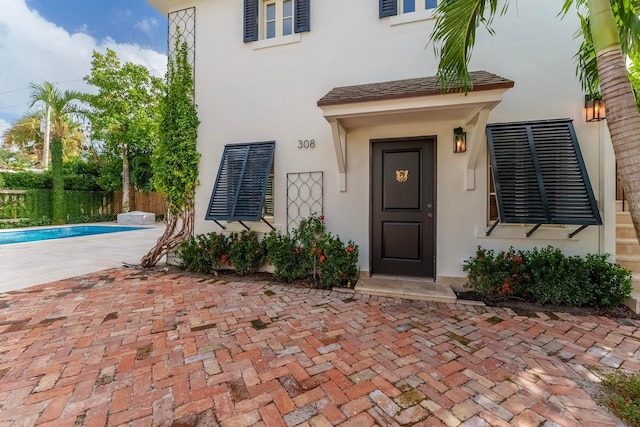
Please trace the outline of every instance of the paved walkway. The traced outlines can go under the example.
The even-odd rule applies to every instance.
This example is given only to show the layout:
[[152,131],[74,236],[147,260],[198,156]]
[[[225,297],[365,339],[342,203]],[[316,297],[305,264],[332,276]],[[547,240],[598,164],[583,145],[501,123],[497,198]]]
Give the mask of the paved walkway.
[[235,283],[166,273],[113,269],[0,295],[0,426],[120,426],[326,426],[413,425],[436,426],[612,426],[623,425],[595,402],[587,390],[596,388],[597,372],[618,368],[640,372],[640,322],[593,317],[577,317],[560,313],[518,313],[505,309],[363,296],[261,283]]
[[[121,267],[124,263],[139,264],[143,256],[148,253],[165,230],[164,222],[151,225],[144,225],[144,229],[104,234],[12,244],[0,245],[0,293],[85,274],[114,267]],[[81,224],[77,225],[94,225],[115,226],[115,222]],[[9,232],[23,229],[8,229],[0,232]]]

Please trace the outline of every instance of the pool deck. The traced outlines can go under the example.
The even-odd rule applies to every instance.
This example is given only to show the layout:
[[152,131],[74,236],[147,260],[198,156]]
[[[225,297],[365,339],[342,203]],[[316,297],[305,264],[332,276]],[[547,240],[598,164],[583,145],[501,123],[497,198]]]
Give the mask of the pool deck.
[[[12,244],[0,245],[0,293],[86,274],[127,264],[139,264],[141,259],[153,246],[164,231],[165,223],[157,223],[144,229],[121,232]],[[81,225],[105,225],[116,226],[114,222]]]

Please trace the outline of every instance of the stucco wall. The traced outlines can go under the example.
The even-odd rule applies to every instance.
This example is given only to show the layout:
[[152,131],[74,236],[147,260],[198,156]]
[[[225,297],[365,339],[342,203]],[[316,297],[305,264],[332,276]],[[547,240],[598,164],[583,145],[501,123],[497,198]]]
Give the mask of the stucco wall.
[[[541,229],[528,239],[520,238],[527,229],[517,226],[499,227],[491,238],[482,237],[487,223],[487,172],[486,147],[482,150],[475,173],[476,186],[474,191],[465,190],[465,170],[469,153],[452,154],[452,131],[459,123],[452,121],[395,124],[351,129],[347,137],[347,192],[340,192],[337,165],[330,126],[315,103],[333,87],[435,75],[437,63],[432,46],[426,46],[435,21],[431,20],[391,26],[391,18],[378,19],[378,2],[369,0],[311,0],[311,32],[300,34],[300,42],[255,50],[256,43],[242,43],[242,2],[238,0],[201,0],[185,2],[169,2],[170,10],[196,6],[196,79],[198,111],[201,122],[198,149],[202,152],[200,182],[196,198],[196,233],[218,230],[217,226],[204,218],[224,144],[276,140],[275,169],[275,223],[286,227],[286,173],[324,170],[324,210],[328,230],[360,245],[360,264],[363,271],[369,270],[369,240],[370,138],[437,135],[437,276],[462,276],[461,259],[472,255],[478,245],[495,249],[540,247],[552,244],[571,254],[615,252],[614,161],[605,124],[585,124],[583,106],[584,95],[575,76],[574,55],[579,44],[572,37],[579,24],[573,12],[563,20],[556,17],[561,5],[555,0],[514,2],[506,17],[496,17],[494,24],[496,35],[492,37],[480,26],[470,70],[487,70],[514,81],[516,86],[506,92],[502,101],[491,113],[488,123],[559,118],[572,118],[594,190],[607,227],[590,227],[569,241],[565,236],[569,232],[556,227]],[[315,139],[315,149],[297,149],[300,139]]]

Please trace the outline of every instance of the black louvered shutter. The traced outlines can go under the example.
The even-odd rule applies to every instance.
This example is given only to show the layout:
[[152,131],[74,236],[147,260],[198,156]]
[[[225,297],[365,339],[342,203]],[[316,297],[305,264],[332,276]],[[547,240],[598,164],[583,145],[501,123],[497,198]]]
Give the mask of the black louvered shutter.
[[258,26],[259,0],[244,0],[244,30],[243,39],[245,43],[255,41],[257,41],[259,33]]
[[310,31],[310,0],[295,0],[295,9],[294,32],[297,33],[306,32]]
[[507,223],[556,224],[579,225],[598,225],[602,223],[572,123],[569,119],[532,122],[523,122],[488,125],[486,129],[498,206],[500,221]]
[[380,18],[397,15],[398,4],[398,0],[379,0],[379,16]]
[[265,197],[275,149],[275,141],[244,144],[229,144],[225,146],[220,166],[205,219],[210,220],[243,221],[259,221],[262,216]]

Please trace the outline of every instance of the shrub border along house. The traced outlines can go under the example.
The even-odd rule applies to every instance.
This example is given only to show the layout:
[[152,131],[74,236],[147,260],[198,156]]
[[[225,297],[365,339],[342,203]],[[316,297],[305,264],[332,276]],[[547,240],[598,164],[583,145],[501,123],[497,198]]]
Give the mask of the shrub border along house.
[[496,254],[493,250],[478,248],[475,255],[462,268],[467,274],[469,288],[488,301],[513,298],[544,304],[600,307],[610,307],[617,306],[630,296],[632,288],[632,276],[630,271],[606,260],[608,255],[565,256],[559,249],[548,246],[546,248],[527,251],[516,251],[512,247]]
[[260,240],[254,231],[245,231],[228,235],[221,233],[212,233],[195,236],[181,245],[177,252],[180,268],[199,273],[207,273],[216,272],[225,268],[233,268],[238,275],[254,274],[268,262],[274,266],[274,279],[284,282],[289,282],[313,275],[322,288],[340,287],[353,288],[359,277],[358,260],[358,247],[351,239],[345,243],[338,237],[326,232],[323,216],[312,215],[300,222],[299,227],[288,234],[273,231]]

